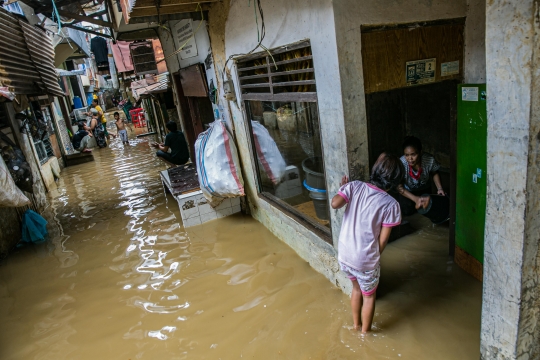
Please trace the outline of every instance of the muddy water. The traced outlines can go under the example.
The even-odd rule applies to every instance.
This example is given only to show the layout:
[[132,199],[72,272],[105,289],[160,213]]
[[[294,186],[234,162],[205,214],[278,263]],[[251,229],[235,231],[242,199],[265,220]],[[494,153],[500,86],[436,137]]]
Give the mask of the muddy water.
[[0,264],[0,359],[288,359],[478,359],[481,285],[453,265],[445,254],[448,234],[444,228],[427,229],[389,245],[384,255],[382,276],[373,334],[363,337],[351,330],[348,298],[258,223],[246,216],[234,216],[185,231],[182,227],[177,204],[164,194],[156,172],[164,167],[154,159],[147,140],[135,140],[125,149],[115,140],[110,148],[95,151],[95,162],[65,169],[57,191],[51,193],[51,241],[44,245],[19,249]]

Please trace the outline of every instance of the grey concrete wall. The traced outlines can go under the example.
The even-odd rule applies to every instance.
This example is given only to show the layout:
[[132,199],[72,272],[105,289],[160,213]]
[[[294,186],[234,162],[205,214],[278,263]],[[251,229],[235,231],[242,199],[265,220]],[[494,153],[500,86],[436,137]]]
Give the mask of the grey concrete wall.
[[481,351],[482,359],[540,359],[540,327],[538,323],[540,310],[539,238],[540,228],[540,208],[538,183],[540,179],[540,163],[538,153],[540,146],[540,77],[539,0],[508,1],[504,0],[492,0],[487,3],[486,26],[488,133],[488,176],[487,211],[485,232],[484,283],[482,318]]
[[[326,163],[327,185],[331,193],[338,187],[334,180],[347,173],[346,147],[344,141],[345,134],[339,77],[339,71],[332,5],[331,0],[305,0],[299,1],[275,0],[271,2],[263,2],[266,30],[265,46],[269,48],[285,45],[304,39],[310,39],[314,58],[315,76],[317,83],[323,150]],[[251,212],[253,216],[289,245],[313,267],[346,292],[350,292],[350,282],[339,271],[334,248],[308,229],[284,213],[258,197],[256,187],[256,181],[245,124],[243,103],[239,102],[229,102],[230,114],[237,139]],[[209,12],[210,36],[218,73],[221,77],[225,60],[231,55],[250,52],[257,44],[257,35],[253,7],[248,7],[247,2],[235,1],[224,11],[222,4]],[[228,71],[236,82],[235,67],[229,61]],[[339,227],[333,231],[335,239],[339,233]],[[337,218],[336,213],[331,213],[334,224]]]
[[486,31],[486,0],[467,0],[467,17],[465,27],[465,41],[464,64],[464,82],[469,84],[486,83],[486,51],[485,47]]

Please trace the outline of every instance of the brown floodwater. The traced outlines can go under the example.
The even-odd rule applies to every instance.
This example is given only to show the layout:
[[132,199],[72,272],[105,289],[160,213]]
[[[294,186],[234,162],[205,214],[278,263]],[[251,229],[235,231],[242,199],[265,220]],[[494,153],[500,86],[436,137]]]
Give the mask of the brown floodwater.
[[352,329],[348,298],[260,224],[248,216],[238,215],[184,230],[176,201],[164,193],[157,172],[165,168],[155,159],[146,139],[135,139],[125,148],[114,139],[109,149],[94,150],[95,162],[65,168],[57,190],[50,194],[51,205],[47,214],[52,239],[46,244],[19,248],[0,264],[0,359],[349,359],[479,359],[481,284],[455,266],[447,255],[448,229],[429,227],[422,218],[412,220],[425,229],[389,245],[383,256],[381,284],[379,290],[373,333],[363,337]]

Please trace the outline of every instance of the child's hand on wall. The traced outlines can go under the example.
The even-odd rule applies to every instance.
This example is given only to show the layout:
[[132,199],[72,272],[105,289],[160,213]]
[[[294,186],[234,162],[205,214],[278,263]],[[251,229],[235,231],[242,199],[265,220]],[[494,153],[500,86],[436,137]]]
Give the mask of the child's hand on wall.
[[348,183],[349,181],[349,179],[347,175],[344,175],[341,180],[340,185],[340,187]]

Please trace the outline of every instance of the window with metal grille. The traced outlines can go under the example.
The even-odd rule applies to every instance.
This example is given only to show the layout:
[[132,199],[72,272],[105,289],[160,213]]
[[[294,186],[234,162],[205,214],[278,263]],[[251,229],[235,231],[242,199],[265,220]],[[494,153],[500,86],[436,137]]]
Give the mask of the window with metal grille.
[[256,170],[259,194],[273,205],[283,209],[307,226],[317,229],[324,239],[331,242],[330,233],[329,201],[326,192],[326,186],[320,129],[315,76],[311,49],[309,41],[302,42],[239,58],[236,62],[241,93],[241,97],[244,102],[248,121],[246,127],[251,136],[252,159]]
[[158,73],[152,41],[144,41],[142,42],[137,42],[130,44],[130,50],[134,67],[135,72],[137,75],[152,74],[156,74]]
[[317,97],[312,54],[309,41],[303,41],[298,43],[278,48],[269,52],[259,53],[243,57],[237,62],[237,68],[242,96],[242,100],[292,101],[317,102]]
[[39,140],[34,140],[34,144],[40,163],[43,164],[48,160],[49,156],[45,145],[43,141]]

